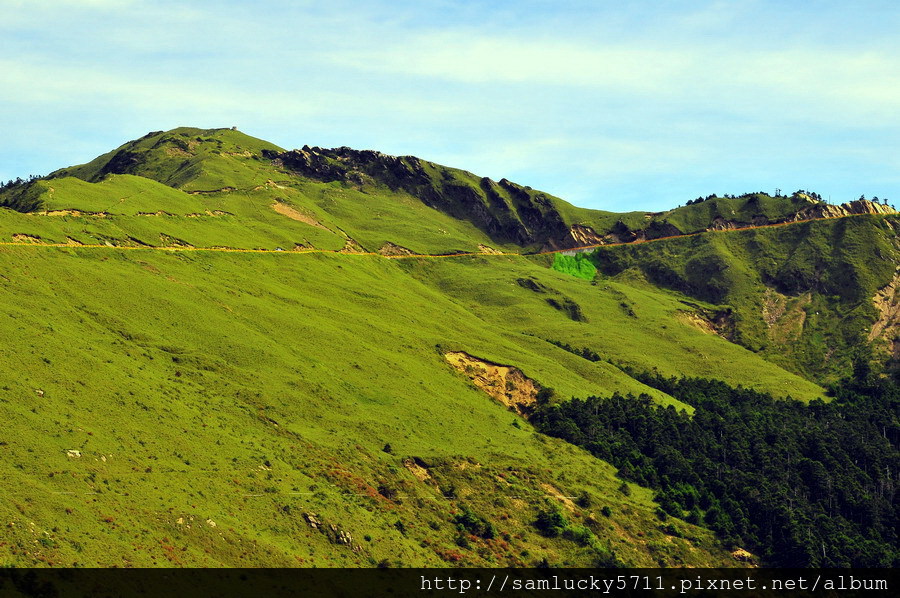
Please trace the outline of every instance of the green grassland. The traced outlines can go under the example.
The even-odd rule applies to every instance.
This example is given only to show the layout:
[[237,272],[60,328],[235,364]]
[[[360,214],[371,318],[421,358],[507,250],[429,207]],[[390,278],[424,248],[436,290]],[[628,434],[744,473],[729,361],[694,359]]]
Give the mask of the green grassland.
[[[386,559],[393,564],[531,564],[544,557],[557,564],[588,564],[611,550],[629,565],[717,564],[730,559],[705,531],[677,521],[687,539],[660,532],[649,492],[635,486],[624,496],[612,468],[565,444],[534,433],[528,423],[496,404],[443,362],[442,350],[455,349],[520,367],[543,384],[582,394],[641,386],[610,366],[592,364],[515,330],[513,326],[467,306],[462,295],[448,296],[410,272],[439,266],[437,262],[406,263],[367,256],[337,255],[182,253],[94,248],[7,247],[1,250],[2,333],[16,358],[1,361],[0,407],[4,415],[2,475],[12,498],[3,505],[4,542],[0,551],[6,565],[372,565]],[[440,261],[440,266],[467,272],[468,288],[496,284],[491,278],[528,275],[575,295],[569,279],[519,258],[499,258],[510,262],[508,269],[491,264]],[[594,547],[539,535],[531,524],[547,503],[559,503],[569,521],[592,529]],[[460,547],[454,518],[465,505],[496,527],[496,539],[467,538]],[[403,465],[412,456],[428,466],[430,478],[420,482]],[[567,497],[587,493],[591,507],[568,506],[551,496],[557,492]],[[351,546],[335,540],[331,524],[353,536]],[[303,514],[313,512],[327,533],[309,527]],[[549,307],[530,316],[537,321],[556,314]],[[613,516],[594,515],[608,505]]]
[[166,132],[155,132],[128,143],[83,165],[62,169],[50,174],[54,178],[71,176],[92,182],[100,182],[108,173],[131,174],[156,180],[166,185],[190,191],[218,190],[226,187],[243,188],[250,182],[264,183],[271,166],[260,157],[263,150],[280,151],[277,146],[230,129],[201,129],[182,127]]
[[602,248],[592,255],[595,263],[602,273],[631,280],[637,278],[713,304],[725,304],[733,309],[735,341],[808,378],[828,382],[848,373],[853,353],[868,344],[866,336],[878,314],[871,299],[892,281],[900,254],[896,234],[896,216],[855,216],[838,219],[811,221],[788,226],[728,232],[717,232],[654,243]]
[[804,209],[814,205],[813,201],[800,194],[773,197],[763,193],[754,193],[736,197],[712,197],[704,201],[657,213],[638,212],[614,213],[577,207],[557,198],[552,201],[569,226],[579,224],[590,227],[600,234],[613,232],[624,225],[629,231],[640,231],[663,225],[670,225],[683,235],[706,231],[718,221],[731,223],[738,228],[759,224],[786,221]]
[[[0,365],[0,412],[7,423],[0,435],[0,475],[12,498],[1,506],[0,565],[219,566],[534,565],[544,558],[557,565],[705,566],[737,563],[708,531],[677,520],[661,524],[649,489],[623,484],[612,467],[561,441],[543,436],[447,364],[443,353],[457,351],[516,368],[564,401],[572,397],[646,392],[658,404],[692,412],[689,406],[632,378],[625,369],[713,378],[804,401],[824,396],[805,347],[828,347],[833,330],[855,330],[872,319],[871,295],[894,273],[884,264],[863,263],[867,239],[892,263],[891,219],[863,217],[693,237],[602,250],[592,256],[598,274],[582,258],[512,255],[392,258],[336,252],[347,245],[373,252],[390,243],[424,255],[478,252],[481,245],[520,254],[542,243],[516,244],[507,236],[541,215],[564,226],[646,225],[648,215],[601,213],[574,207],[546,194],[409,158],[390,163],[401,170],[421,168],[421,189],[379,170],[381,161],[354,170],[334,156],[328,164],[351,168],[348,180],[317,180],[262,155],[282,149],[235,131],[186,129],[151,134],[87,163],[0,193],[0,222],[0,243],[0,259],[0,335],[8,341]],[[805,309],[802,343],[774,342],[760,311],[777,291],[788,315]],[[716,210],[755,211],[722,198],[666,213],[677,226],[698,226]],[[569,521],[568,534],[545,538],[534,525],[539,513],[556,509]],[[461,214],[460,197],[483,199],[498,230]],[[773,218],[798,207],[762,201]],[[821,263],[841,264],[818,289]],[[266,249],[267,253],[205,252],[202,248]],[[601,359],[593,362],[558,346],[590,350]],[[722,329],[715,314],[730,314],[734,321]]]

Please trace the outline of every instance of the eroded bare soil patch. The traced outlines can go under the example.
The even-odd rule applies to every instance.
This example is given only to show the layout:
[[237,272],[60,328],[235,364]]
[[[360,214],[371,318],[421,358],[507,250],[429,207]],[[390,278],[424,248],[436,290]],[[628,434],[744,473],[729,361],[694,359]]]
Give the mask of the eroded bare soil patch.
[[880,338],[891,342],[900,332],[900,296],[898,296],[898,287],[900,287],[900,272],[897,272],[889,284],[877,292],[873,299],[873,303],[878,311],[878,318],[873,324],[868,336],[870,342]]
[[471,379],[475,385],[495,399],[520,415],[527,416],[533,410],[540,387],[537,383],[525,376],[522,371],[515,367],[496,364],[476,358],[464,352],[447,352],[444,357],[451,365]]
[[331,232],[328,228],[324,226],[312,217],[297,210],[288,204],[278,201],[272,204],[273,209],[280,214],[297,221]]

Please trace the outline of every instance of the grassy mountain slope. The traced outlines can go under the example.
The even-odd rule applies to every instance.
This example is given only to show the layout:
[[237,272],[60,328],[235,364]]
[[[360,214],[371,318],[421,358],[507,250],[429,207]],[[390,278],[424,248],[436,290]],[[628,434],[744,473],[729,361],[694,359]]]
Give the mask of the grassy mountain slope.
[[[4,360],[0,396],[4,419],[2,474],[15,494],[2,508],[7,526],[2,550],[5,564],[188,565],[370,565],[386,559],[395,564],[530,564],[545,556],[556,563],[588,564],[610,549],[629,564],[712,564],[730,559],[703,530],[676,522],[692,540],[673,538],[658,530],[648,492],[635,487],[626,497],[609,467],[568,446],[534,434],[527,423],[492,401],[444,363],[441,351],[451,348],[519,366],[529,375],[562,391],[601,392],[624,383],[608,366],[585,367],[581,359],[499,327],[406,273],[401,263],[373,257],[275,254],[166,253],[149,250],[4,248],[0,292],[3,338],[14,338],[16,361]],[[530,525],[539,511],[557,503],[571,522],[593,529],[599,551],[563,538],[545,539]],[[454,518],[466,506],[496,527],[496,539],[467,539],[460,548]],[[520,260],[515,270],[542,280],[548,271]],[[577,496],[585,491],[592,506],[583,508],[552,496]],[[416,478],[408,461],[415,456],[428,470],[424,482]],[[332,524],[353,536],[349,546],[329,531]],[[325,534],[306,523],[309,512],[325,525]],[[610,519],[598,514],[604,504],[613,510]]]
[[[656,369],[666,375],[688,374],[722,379],[733,384],[765,389],[777,396],[790,396],[805,400],[823,396],[820,387],[771,364],[753,353],[718,336],[710,324],[698,315],[699,304],[689,305],[664,293],[609,280],[594,283],[527,265],[518,258],[483,257],[470,260],[447,260],[403,263],[416,277],[435,287],[488,322],[506,322],[534,337],[533,346],[557,359],[566,352],[536,340],[560,341],[575,347],[586,347],[598,353],[603,360],[597,365],[581,359],[574,362],[581,367],[605,367],[608,362],[641,370]],[[571,304],[579,309],[583,322],[547,305],[553,299],[560,305]],[[560,389],[564,397],[573,395],[568,386]],[[742,363],[740,370],[731,367],[736,363]]]
[[[87,165],[57,172],[52,179],[33,182],[32,189],[41,190],[42,211],[27,213],[4,211],[0,216],[0,239],[42,243],[129,246],[264,248],[312,248],[338,250],[351,240],[366,250],[396,243],[420,252],[439,252],[453,242],[457,248],[472,250],[478,241],[491,241],[470,223],[458,221],[403,192],[386,190],[374,185],[360,187],[337,181],[324,183],[288,176],[283,184],[261,177],[280,174],[276,171],[255,173],[238,188],[211,193],[189,193],[138,175],[108,174],[94,184],[64,174],[77,173],[89,178],[105,169],[110,159],[105,157]],[[694,312],[706,310],[656,293],[605,284],[600,288],[541,269],[542,274],[556,279],[536,291],[520,282],[535,275],[517,270],[519,261],[494,257],[437,265],[422,277],[458,302],[462,293],[472,292],[466,307],[479,312],[495,304],[505,309],[488,315],[503,328],[536,335],[541,351],[548,350],[547,340],[575,343],[600,351],[608,361],[649,369],[656,367],[700,375],[722,372],[728,382],[743,381],[726,366],[737,360],[746,361],[758,370],[752,384],[778,395],[808,399],[821,395],[821,389],[770,365],[722,339]],[[169,134],[157,134],[123,146],[131,153],[147,145],[146,156],[156,156],[176,140],[199,134],[194,130],[177,130]],[[636,388],[610,365],[580,364],[595,371],[600,383],[629,392]],[[587,314],[587,323],[575,321],[565,311],[568,300]],[[227,129],[204,133],[242,141],[245,135]],[[264,142],[249,140],[242,145],[224,146],[227,155],[249,146],[264,147]],[[580,383],[559,383],[565,395],[577,394]],[[194,151],[210,163],[212,155],[195,146]],[[560,285],[571,287],[563,293],[554,289]],[[648,345],[659,347],[659,351],[645,350]],[[475,271],[471,287],[465,283]],[[572,328],[563,334],[559,326]]]
[[[321,224],[339,237],[344,230],[365,248],[374,252],[391,243],[422,253],[448,253],[474,251],[480,246],[532,251],[695,232],[726,223],[739,226],[789,219],[812,204],[806,195],[774,198],[755,193],[739,198],[715,198],[659,214],[636,212],[622,214],[578,208],[554,196],[502,179],[498,182],[411,156],[398,157],[347,148],[304,148],[287,152],[271,144],[230,129],[203,130],[186,127],[147,135],[83,165],[62,169],[49,175],[58,198],[51,201],[44,181],[0,192],[0,203],[25,211],[57,204],[72,195],[61,181],[71,177],[97,184],[112,175],[138,175],[191,194],[201,194],[219,210],[231,212],[227,206],[245,203],[245,196],[281,202],[297,210],[307,220]],[[265,221],[266,210],[253,201],[260,213],[254,218]]]
[[882,316],[872,299],[893,281],[900,259],[896,216],[864,215],[831,220],[820,220],[781,227],[707,234],[655,243],[602,248],[594,254],[593,260],[603,274],[632,279],[636,277],[713,304],[727,304],[733,311],[735,341],[811,379],[828,380],[848,373],[852,355],[873,340],[880,355],[892,348],[894,329],[883,326],[881,335],[871,338],[869,333]]
[[[880,265],[863,264],[868,235],[881,235],[875,247],[893,264],[889,217],[863,217],[684,238],[604,249],[593,257],[602,274],[590,281],[553,271],[549,256],[492,255],[390,260],[358,251],[434,254],[569,247],[627,225],[701,227],[740,199],[711,200],[660,215],[591,212],[508,181],[495,182],[419,160],[339,148],[286,151],[236,131],[185,129],[147,135],[89,163],[1,192],[0,201],[21,210],[0,209],[0,243],[0,266],[0,332],[14,348],[0,363],[0,410],[9,424],[0,439],[0,473],[18,493],[0,509],[7,524],[0,561],[11,565],[375,565],[531,565],[545,557],[553,564],[710,565],[736,563],[707,531],[676,520],[673,528],[660,524],[649,491],[632,484],[625,495],[613,468],[580,450],[541,435],[447,364],[444,354],[456,351],[515,368],[562,399],[646,392],[657,403],[691,411],[685,404],[634,379],[621,368],[709,377],[804,401],[823,396],[805,353],[835,322],[821,317],[790,353],[789,342],[753,345],[772,331],[758,323],[771,289],[789,303],[808,294],[832,311],[851,309],[839,325],[854,329],[873,314],[863,304],[893,274]],[[556,510],[571,524],[564,536],[545,538],[534,525],[540,513]],[[800,204],[759,199],[771,219],[789,217]],[[159,251],[217,247],[285,252]],[[575,355],[560,345],[593,351],[598,362]],[[821,265],[852,264],[823,278]],[[752,219],[756,209],[744,206],[731,216]],[[835,290],[852,281],[859,287],[852,296]],[[785,287],[800,278],[810,287]]]
[[268,172],[267,163],[260,158],[263,150],[280,151],[277,146],[230,129],[215,129],[207,130],[183,127],[166,132],[153,132],[126,144],[83,165],[62,169],[50,174],[50,178],[75,177],[91,182],[99,182],[109,174],[132,174],[156,180],[166,185],[190,191],[217,190],[226,187],[238,188]]

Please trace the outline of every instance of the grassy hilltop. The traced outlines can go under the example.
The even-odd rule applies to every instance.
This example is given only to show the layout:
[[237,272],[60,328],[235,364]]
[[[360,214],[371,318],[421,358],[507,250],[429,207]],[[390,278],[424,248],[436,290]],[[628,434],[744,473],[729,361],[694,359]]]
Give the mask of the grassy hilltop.
[[[891,282],[897,262],[893,216],[875,214],[602,248],[589,258],[600,272],[592,281],[558,272],[539,250],[694,233],[722,227],[789,221],[811,207],[809,199],[759,198],[718,199],[656,215],[589,211],[506,180],[496,182],[413,158],[339,149],[304,148],[290,152],[230,129],[180,129],[146,135],[90,162],[0,190],[0,287],[0,332],[10,348],[0,360],[0,406],[6,423],[0,438],[0,474],[12,498],[1,506],[0,563],[17,566],[214,566],[535,565],[711,566],[740,564],[709,530],[674,517],[662,524],[652,490],[618,479],[615,468],[581,449],[538,433],[527,420],[487,394],[536,400],[523,388],[554,389],[556,401],[615,393],[648,394],[655,404],[692,413],[693,406],[632,376],[633,371],[705,377],[805,402],[825,396],[821,385],[847,370],[858,339],[880,325],[871,345],[882,352],[893,330]],[[475,366],[458,371],[446,361],[451,352],[463,352],[489,369],[508,366],[506,382],[478,378]],[[554,535],[534,522],[563,521]]]

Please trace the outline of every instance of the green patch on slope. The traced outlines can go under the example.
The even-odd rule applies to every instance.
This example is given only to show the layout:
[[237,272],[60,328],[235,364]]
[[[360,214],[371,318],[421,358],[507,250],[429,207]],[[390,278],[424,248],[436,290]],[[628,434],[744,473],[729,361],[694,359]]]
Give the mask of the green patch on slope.
[[[515,364],[529,375],[564,392],[619,388],[643,387],[608,364],[603,369],[517,330],[517,325],[468,306],[465,296],[447,295],[430,282],[409,276],[399,262],[369,256],[199,253],[7,247],[0,249],[0,333],[10,341],[16,360],[0,359],[0,411],[5,422],[0,473],[13,491],[0,510],[7,529],[0,555],[4,565],[232,566],[467,565],[533,565],[545,557],[554,564],[590,566],[611,553],[629,565],[730,563],[730,558],[704,530],[682,523],[689,540],[673,545],[657,527],[650,492],[634,486],[624,495],[612,468],[576,449],[533,433],[531,426],[489,398],[444,362],[443,347],[463,349],[498,362]],[[598,539],[584,545],[565,537],[543,538],[533,523],[548,505],[557,505]],[[495,527],[495,537],[459,537],[458,520],[466,507]],[[472,287],[507,267],[476,261],[454,267],[470,269],[463,286]],[[505,274],[571,280],[517,258]],[[588,504],[609,506],[614,517],[596,518],[588,507],[569,508],[560,497],[583,493]],[[647,551],[644,541],[658,544],[659,551]],[[408,464],[414,456],[426,474]]]
[[593,280],[597,272],[596,268],[589,258],[580,253],[572,256],[556,253],[553,260],[552,269],[570,275],[587,280]]

